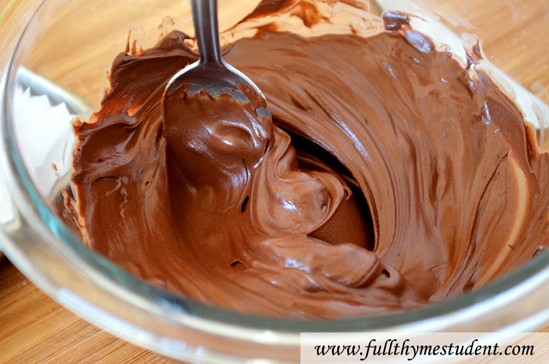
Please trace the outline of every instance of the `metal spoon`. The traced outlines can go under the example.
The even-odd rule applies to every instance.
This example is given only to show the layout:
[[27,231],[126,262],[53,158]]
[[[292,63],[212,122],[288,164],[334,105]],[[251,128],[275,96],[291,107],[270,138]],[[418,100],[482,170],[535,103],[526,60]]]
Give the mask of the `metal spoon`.
[[[222,94],[229,94],[238,103],[248,103],[257,96],[266,105],[265,97],[257,86],[245,75],[224,61],[221,54],[218,30],[217,11],[217,0],[192,0],[192,14],[199,54],[199,60],[175,74],[169,82],[164,93],[164,116],[170,108],[170,103],[175,102],[177,93],[184,92],[190,96],[205,92],[214,98]],[[255,110],[262,117],[272,118],[269,110],[265,107],[260,107]],[[248,96],[239,89],[246,85]],[[249,95],[250,88],[253,94]]]

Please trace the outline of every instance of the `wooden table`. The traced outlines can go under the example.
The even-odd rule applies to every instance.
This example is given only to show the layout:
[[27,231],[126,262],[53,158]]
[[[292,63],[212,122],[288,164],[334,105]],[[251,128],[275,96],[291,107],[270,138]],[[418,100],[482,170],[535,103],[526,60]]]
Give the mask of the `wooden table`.
[[[6,258],[0,260],[0,363],[27,363],[40,362],[63,363],[118,363],[122,362],[143,363],[167,363],[167,359],[118,339],[91,325],[60,306],[29,282]],[[461,0],[421,0],[436,5],[452,5],[457,11],[453,15],[464,15],[471,24],[480,27],[475,32],[485,39],[490,39],[485,45],[486,52],[491,60],[500,65],[504,65],[502,68],[545,101],[549,101],[547,91],[549,75],[549,65],[540,61],[538,57],[545,57],[549,35],[549,5],[545,5],[545,0],[483,0],[465,2]],[[0,34],[9,35],[9,30],[1,28],[17,10],[15,0],[0,0]],[[14,42],[0,40],[0,50],[8,49]],[[512,19],[517,25],[517,29],[507,29]],[[539,67],[524,68],[524,64],[539,63]],[[534,39],[526,37],[529,31],[538,35]],[[531,9],[526,12],[522,11],[526,5]],[[477,9],[474,13],[469,12],[473,6]],[[1,67],[3,54],[0,54]],[[543,331],[549,332],[549,327]]]
[[167,359],[144,349],[135,346],[117,338],[88,323],[70,312],[55,302],[36,287],[11,264],[5,257],[0,263],[0,363],[32,363],[36,362],[65,363],[170,363]]

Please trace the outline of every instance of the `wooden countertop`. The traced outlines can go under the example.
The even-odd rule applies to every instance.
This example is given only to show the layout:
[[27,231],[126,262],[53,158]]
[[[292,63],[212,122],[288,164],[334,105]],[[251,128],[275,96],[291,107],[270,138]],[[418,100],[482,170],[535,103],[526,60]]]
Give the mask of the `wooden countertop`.
[[[22,275],[7,259],[0,260],[0,363],[29,363],[40,362],[63,363],[127,363],[169,363],[167,359],[118,339],[91,325],[65,309],[44,294]],[[485,46],[486,53],[495,64],[504,65],[503,69],[544,100],[549,101],[547,90],[549,75],[549,62],[540,62],[539,57],[545,57],[547,50],[549,7],[544,0],[515,0],[503,1],[497,0],[471,1],[465,2],[461,0],[423,0],[424,3],[447,4],[456,9],[455,15],[464,15],[471,24],[480,27],[475,32],[484,39],[491,39]],[[0,30],[15,7],[16,0],[0,0]],[[0,49],[7,49],[11,43],[0,39]],[[508,29],[511,19],[517,25],[517,29]],[[540,63],[538,67],[523,67],[531,62]],[[533,39],[526,36],[527,32],[538,35]],[[469,12],[474,5],[476,12]],[[542,331],[549,332],[549,326]],[[523,11],[527,6],[529,11]]]
[[135,346],[113,336],[90,324],[59,305],[36,287],[24,276],[4,257],[0,262],[0,363],[92,363],[169,363],[170,361],[145,349]]

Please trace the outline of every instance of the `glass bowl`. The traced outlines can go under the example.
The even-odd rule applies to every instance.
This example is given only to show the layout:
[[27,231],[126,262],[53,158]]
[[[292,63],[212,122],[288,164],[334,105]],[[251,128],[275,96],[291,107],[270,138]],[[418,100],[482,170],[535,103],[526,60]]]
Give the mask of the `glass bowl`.
[[[299,361],[300,332],[336,331],[351,332],[382,330],[409,331],[532,331],[549,321],[549,253],[543,253],[521,268],[475,291],[447,301],[415,310],[349,320],[295,320],[258,317],[224,310],[181,297],[154,287],[125,272],[88,248],[68,229],[51,209],[52,200],[70,169],[70,156],[73,139],[70,121],[77,115],[86,115],[98,108],[107,80],[106,74],[114,57],[125,48],[126,42],[136,40],[144,48],[152,46],[160,36],[175,28],[187,31],[192,30],[189,3],[179,1],[146,0],[109,2],[105,0],[83,1],[22,1],[4,22],[5,32],[0,42],[9,57],[2,62],[1,109],[0,247],[13,263],[33,282],[60,303],[92,323],[122,338],[174,359],[227,363],[263,359],[275,362]],[[423,20],[415,26],[436,29],[438,43],[451,44],[457,55],[463,39],[469,45],[476,40],[469,34],[475,33],[483,37],[487,60],[486,65],[539,129],[538,144],[547,146],[547,96],[549,58],[537,35],[549,32],[548,22],[524,24],[530,14],[549,14],[549,6],[544,1],[496,2],[502,8],[496,12],[474,1],[451,1],[452,6],[424,0],[420,1],[381,1],[368,3],[371,11],[378,14],[382,9],[400,9],[420,14]],[[220,28],[224,29],[234,24],[255,7],[256,1],[240,0],[236,2],[220,1]],[[482,11],[506,24],[507,34],[497,34],[490,28],[477,27],[469,21],[482,18]],[[540,49],[532,59],[524,59],[522,47]],[[517,47],[502,46],[509,42]],[[240,29],[243,37],[247,29]]]

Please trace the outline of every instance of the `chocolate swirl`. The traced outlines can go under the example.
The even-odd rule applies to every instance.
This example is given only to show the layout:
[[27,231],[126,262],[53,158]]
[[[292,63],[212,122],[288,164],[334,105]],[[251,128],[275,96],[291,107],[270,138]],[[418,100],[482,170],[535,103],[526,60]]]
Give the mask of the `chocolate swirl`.
[[110,89],[91,121],[77,123],[73,174],[71,179],[73,215],[86,244],[126,269],[151,283],[203,302],[251,314],[311,318],[349,317],[412,308],[452,297],[485,284],[528,261],[540,248],[549,246],[549,156],[535,145],[535,131],[524,122],[521,112],[487,75],[471,64],[464,67],[447,52],[438,51],[429,38],[411,28],[406,17],[393,12],[385,17],[387,26],[368,37],[353,35],[327,35],[308,37],[262,29],[255,37],[238,40],[226,52],[225,59],[250,77],[266,95],[274,122],[260,116],[255,103],[244,107],[221,97],[209,101],[182,100],[181,121],[167,126],[162,120],[161,97],[168,80],[182,67],[196,60],[195,54],[186,46],[184,33],[171,32],[157,46],[138,55],[120,54],[113,63]]

